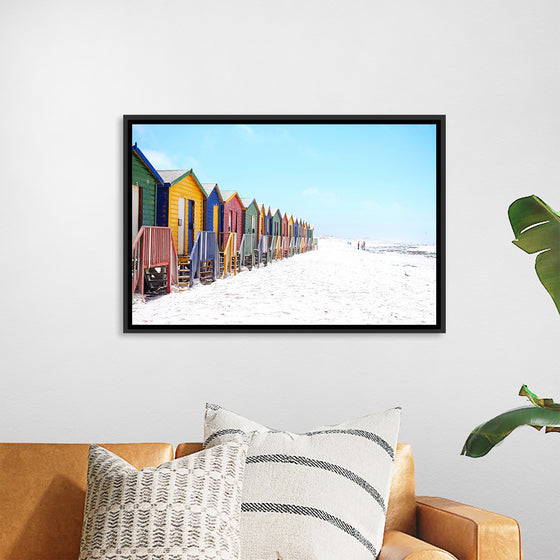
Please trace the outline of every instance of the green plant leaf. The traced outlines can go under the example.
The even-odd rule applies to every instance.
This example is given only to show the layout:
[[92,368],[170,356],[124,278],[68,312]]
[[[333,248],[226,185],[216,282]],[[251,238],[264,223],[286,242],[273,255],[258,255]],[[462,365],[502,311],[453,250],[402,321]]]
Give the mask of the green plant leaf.
[[532,406],[510,410],[497,416],[474,429],[465,442],[461,454],[476,458],[486,455],[493,447],[504,439],[516,428],[523,425],[531,426],[539,430],[545,427],[547,432],[560,431],[560,410],[553,410]]
[[528,398],[534,406],[546,409],[555,410],[560,410],[560,403],[555,403],[552,398],[540,398],[535,394],[530,391],[526,385],[522,385],[522,386],[519,392],[519,396],[524,396]]
[[551,296],[560,314],[560,215],[551,208],[537,196],[533,195],[515,200],[509,207],[508,212],[510,223],[516,238],[513,243],[526,252],[530,254],[538,252],[535,263],[536,272],[541,282]]

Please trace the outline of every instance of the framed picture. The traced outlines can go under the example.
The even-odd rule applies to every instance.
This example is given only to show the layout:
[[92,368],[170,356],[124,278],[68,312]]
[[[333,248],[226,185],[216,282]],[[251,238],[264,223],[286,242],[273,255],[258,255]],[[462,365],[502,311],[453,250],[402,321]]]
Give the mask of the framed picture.
[[445,119],[444,115],[336,116],[125,116],[124,121],[124,252],[124,332],[445,332]]

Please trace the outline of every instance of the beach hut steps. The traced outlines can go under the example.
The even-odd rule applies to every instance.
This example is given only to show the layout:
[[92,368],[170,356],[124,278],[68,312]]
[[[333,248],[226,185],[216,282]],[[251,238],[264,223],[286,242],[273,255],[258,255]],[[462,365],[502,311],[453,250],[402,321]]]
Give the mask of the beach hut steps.
[[191,281],[190,258],[187,256],[178,256],[178,286],[191,286]]
[[157,267],[145,269],[144,276],[144,292],[151,293],[158,293],[163,291],[167,292],[167,267],[161,266],[163,267]]
[[205,260],[201,261],[200,270],[200,282],[204,284],[210,283],[214,281],[213,260]]

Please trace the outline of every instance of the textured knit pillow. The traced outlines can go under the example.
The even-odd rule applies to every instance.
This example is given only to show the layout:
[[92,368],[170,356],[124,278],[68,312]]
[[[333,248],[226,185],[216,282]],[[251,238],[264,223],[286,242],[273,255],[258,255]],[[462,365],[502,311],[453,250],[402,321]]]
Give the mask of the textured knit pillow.
[[241,521],[241,559],[246,560],[371,560],[376,558],[381,547],[401,410],[397,408],[374,414],[335,426],[320,427],[304,434],[295,434],[271,429],[214,405],[207,405],[205,421],[205,447],[209,447],[254,431],[250,442],[244,479]]
[[235,560],[239,558],[239,525],[242,481],[248,444],[241,442],[231,442],[154,467],[138,470],[116,455],[98,445],[92,445],[89,452],[86,499],[80,554],[80,560],[102,559],[121,560],[196,560],[208,559]]

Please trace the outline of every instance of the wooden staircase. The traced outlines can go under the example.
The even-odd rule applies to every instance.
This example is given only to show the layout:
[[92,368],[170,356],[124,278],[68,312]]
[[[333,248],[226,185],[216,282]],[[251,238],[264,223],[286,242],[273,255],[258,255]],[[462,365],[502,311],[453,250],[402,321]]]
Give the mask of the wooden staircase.
[[[244,266],[250,270],[252,270],[254,260],[254,256],[250,255],[245,255],[244,259],[239,258],[239,269],[241,269],[241,266]],[[240,261],[242,260],[243,262]]]
[[[241,271],[241,262],[239,252],[234,252],[231,256],[230,266],[227,270],[231,272],[235,275]],[[224,274],[225,253],[220,251],[219,256],[219,274],[221,278]]]
[[159,292],[165,279],[165,287],[168,294],[171,290],[171,284],[177,282],[177,255],[170,227],[142,226],[135,239],[132,246],[132,293],[137,289],[144,295],[146,281],[148,291]]
[[214,277],[213,264],[212,260],[202,260],[200,268],[200,282],[203,284],[208,284],[214,282]]
[[191,287],[191,274],[190,259],[188,255],[178,256],[178,284],[179,288]]
[[229,232],[228,235],[227,242],[223,250],[219,254],[220,277],[222,278],[227,274],[233,273],[235,276],[239,270],[240,272],[240,264],[239,253],[236,249],[237,239],[237,232]]
[[167,273],[167,266],[161,266],[157,267],[148,268],[144,270],[144,292],[153,295],[161,293],[167,293],[167,286],[168,282]]

